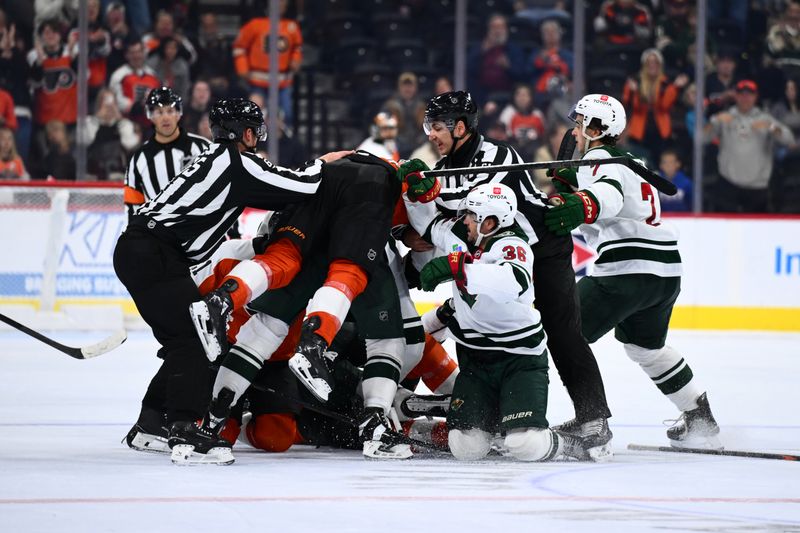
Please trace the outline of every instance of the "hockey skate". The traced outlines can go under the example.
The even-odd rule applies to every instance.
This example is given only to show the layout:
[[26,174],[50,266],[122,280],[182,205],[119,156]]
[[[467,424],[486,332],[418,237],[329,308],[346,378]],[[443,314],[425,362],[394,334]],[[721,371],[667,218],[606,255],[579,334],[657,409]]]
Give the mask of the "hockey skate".
[[134,450],[152,453],[168,453],[170,452],[167,442],[169,432],[166,426],[166,414],[153,409],[143,407],[138,420],[122,440],[129,447]]
[[409,391],[402,393],[399,389],[395,402],[395,407],[401,418],[411,419],[423,416],[427,418],[438,417],[445,418],[449,409],[451,395],[421,395],[413,393]]
[[219,288],[209,293],[200,301],[190,304],[190,313],[193,323],[209,360],[213,362],[228,348],[227,333],[227,324],[230,318],[233,306],[229,291],[224,288]]
[[393,436],[395,436],[394,426],[390,420],[384,413],[383,409],[379,407],[367,407],[359,425],[359,435],[363,441],[362,454],[369,459],[407,459],[413,456],[410,445],[408,444],[394,442]]
[[581,437],[558,430],[553,430],[554,437],[559,439],[558,449],[555,453],[555,459],[575,459],[579,461],[585,461],[592,460],[587,450]]
[[173,464],[184,466],[205,464],[218,465],[231,465],[235,460],[231,451],[231,444],[218,436],[217,432],[206,423],[199,425],[194,422],[175,422],[171,428],[168,443],[172,450],[171,457]]
[[723,447],[718,437],[719,427],[710,409],[706,393],[704,393],[697,398],[697,408],[683,412],[680,418],[667,431],[671,446],[677,448],[696,448],[722,450]]
[[587,459],[596,462],[609,462],[613,457],[613,451],[611,446],[611,442],[613,435],[609,428],[607,419],[603,418],[599,418],[587,422],[581,423],[574,419],[557,426],[555,426],[551,429],[561,434],[567,434],[579,437],[588,457]]
[[317,398],[323,402],[327,402],[332,389],[332,379],[325,354],[328,347],[326,340],[314,332],[319,326],[320,322],[318,317],[314,316],[310,318],[303,324],[301,336],[295,353],[288,363],[289,368],[303,385]]

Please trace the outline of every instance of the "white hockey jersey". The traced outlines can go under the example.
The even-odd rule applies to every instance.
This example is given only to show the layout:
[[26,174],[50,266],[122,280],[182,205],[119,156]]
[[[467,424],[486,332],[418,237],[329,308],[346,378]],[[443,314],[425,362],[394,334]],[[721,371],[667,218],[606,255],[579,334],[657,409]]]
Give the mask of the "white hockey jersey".
[[[592,276],[607,276],[623,274],[651,274],[663,277],[676,277],[682,274],[681,259],[678,248],[678,233],[675,227],[661,219],[661,208],[657,190],[626,166],[618,164],[579,167],[577,173],[578,189],[587,190],[598,200],[598,219],[592,224],[582,224],[580,230],[587,242],[598,254]],[[613,147],[599,146],[586,151],[584,159],[602,159],[626,154]]]
[[526,235],[516,223],[488,239],[482,248],[475,249],[467,243],[467,228],[460,219],[447,218],[439,213],[434,203],[410,202],[404,194],[409,219],[413,227],[437,247],[438,255],[459,251],[473,253],[473,263],[465,265],[466,290],[459,290],[453,282],[453,298],[456,324],[449,325],[450,332],[457,343],[476,350],[497,350],[520,355],[540,355],[545,353],[547,337],[541,324],[539,312],[533,307],[534,291],[532,280],[533,255]]

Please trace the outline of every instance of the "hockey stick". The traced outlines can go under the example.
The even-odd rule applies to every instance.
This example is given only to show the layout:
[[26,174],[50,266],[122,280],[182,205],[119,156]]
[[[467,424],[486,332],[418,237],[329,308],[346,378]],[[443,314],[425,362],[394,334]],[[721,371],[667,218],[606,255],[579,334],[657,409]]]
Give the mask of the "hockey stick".
[[[272,394],[286,401],[297,404],[299,406],[324,416],[344,423],[356,428],[359,428],[359,421],[347,415],[330,410],[322,406],[287,395],[270,387],[255,383],[251,383],[251,388]],[[404,444],[428,449],[440,452],[450,453],[448,448],[425,442],[394,431],[387,431],[383,434],[389,438],[390,442],[386,443],[391,445]]]
[[626,156],[617,156],[603,159],[581,159],[548,161],[501,165],[441,169],[422,172],[424,175],[435,177],[462,174],[467,174],[471,175],[492,172],[501,172],[520,171],[538,169],[549,169],[572,168],[609,164],[623,164],[629,168],[658,190],[670,196],[677,194],[677,188],[673,183],[650,170],[633,159]]
[[629,444],[627,448],[630,450],[641,451],[654,451],[680,453],[699,454],[742,457],[750,458],[771,459],[790,461],[800,461],[800,455],[770,453],[745,451],[727,450],[718,450],[694,448],[677,448],[666,446],[656,446],[633,444]]
[[0,321],[5,323],[64,353],[76,359],[89,359],[103,354],[112,350],[122,344],[127,338],[127,332],[123,329],[117,331],[105,339],[97,343],[83,347],[71,347],[60,343],[20,323],[1,313],[0,314]]

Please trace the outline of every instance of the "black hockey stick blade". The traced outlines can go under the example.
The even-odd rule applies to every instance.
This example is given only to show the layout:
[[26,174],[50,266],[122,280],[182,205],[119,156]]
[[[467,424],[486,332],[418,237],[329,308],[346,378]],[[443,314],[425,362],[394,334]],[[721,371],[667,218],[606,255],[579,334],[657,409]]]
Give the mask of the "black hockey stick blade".
[[[257,390],[271,394],[326,417],[345,423],[354,427],[358,427],[360,423],[356,419],[341,413],[335,412],[320,405],[287,395],[270,387],[255,383],[251,383],[251,387]],[[401,433],[392,431],[387,431],[384,435],[388,436],[391,445],[402,444],[406,444],[439,452],[444,452],[449,453],[449,449],[430,443],[409,437]]]
[[122,344],[127,338],[127,332],[123,329],[117,331],[108,337],[95,344],[83,347],[71,347],[60,343],[20,323],[1,313],[0,314],[0,321],[1,321],[30,336],[76,359],[89,359],[101,355],[110,351]]
[[629,444],[627,449],[637,451],[652,451],[678,453],[698,454],[752,458],[792,461],[800,461],[800,455],[759,452],[730,450],[718,450],[694,448],[676,448],[669,446],[656,446],[633,444]]
[[454,175],[472,175],[486,173],[520,171],[539,169],[575,168],[585,166],[593,166],[609,164],[623,164],[664,194],[671,196],[677,194],[677,187],[670,181],[645,167],[630,157],[624,156],[617,156],[603,159],[581,159],[561,160],[499,165],[454,168],[425,171],[424,175],[434,177]]

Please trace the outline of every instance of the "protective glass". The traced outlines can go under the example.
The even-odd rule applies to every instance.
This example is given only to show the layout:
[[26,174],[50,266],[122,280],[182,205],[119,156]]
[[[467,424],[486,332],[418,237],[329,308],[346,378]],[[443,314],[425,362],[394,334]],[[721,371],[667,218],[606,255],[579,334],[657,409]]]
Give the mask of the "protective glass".
[[428,116],[425,116],[423,122],[423,130],[426,135],[430,135],[433,130],[433,125],[436,123],[440,123],[444,125],[448,130],[452,132],[456,122],[452,119],[448,119],[432,118]]
[[262,142],[267,140],[267,135],[268,133],[266,124],[262,124],[256,128],[253,128],[257,140]]

